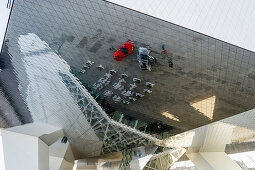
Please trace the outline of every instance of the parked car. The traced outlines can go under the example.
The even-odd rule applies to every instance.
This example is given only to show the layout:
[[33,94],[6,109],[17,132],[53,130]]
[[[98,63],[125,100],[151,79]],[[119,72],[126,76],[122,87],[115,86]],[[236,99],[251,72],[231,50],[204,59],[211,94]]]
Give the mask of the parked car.
[[130,40],[126,41],[118,50],[117,49],[113,55],[113,57],[116,61],[120,61],[122,60],[134,50],[134,46]]

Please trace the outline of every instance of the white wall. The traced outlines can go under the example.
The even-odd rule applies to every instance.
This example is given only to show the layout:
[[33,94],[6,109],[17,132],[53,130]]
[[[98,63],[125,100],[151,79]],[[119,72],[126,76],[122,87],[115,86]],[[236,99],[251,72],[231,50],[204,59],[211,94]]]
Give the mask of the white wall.
[[73,170],[73,167],[75,165],[67,161],[63,158],[52,156],[50,156],[50,169],[48,170]]
[[63,160],[59,170],[73,170],[73,167],[75,165],[69,162],[64,159]]
[[[15,133],[20,133],[32,136],[39,137],[40,137],[46,134],[51,134],[57,131],[61,130],[63,129],[53,126],[49,125],[44,123],[38,122],[34,123],[31,123],[19,126],[11,127],[13,128],[8,128],[8,131],[17,132]],[[57,140],[60,138],[59,136]],[[62,134],[61,137],[63,136]],[[53,137],[55,136],[50,136]]]
[[38,164],[39,170],[47,170],[49,167],[49,149],[48,145],[47,145],[42,141],[39,139],[38,140]]
[[67,143],[61,143],[61,139],[60,139],[49,147],[50,153],[50,170],[72,170],[74,165],[74,157],[69,143],[67,140]]
[[198,170],[238,170],[243,170],[233,161],[232,161],[230,157],[224,152],[198,152],[200,153],[195,153],[187,154],[188,158],[193,162]]
[[189,159],[193,162],[198,170],[203,169],[209,170],[213,170],[213,167],[207,162],[206,161],[199,153],[193,153],[189,154],[186,154]]
[[[3,42],[6,29],[8,20],[10,13],[11,9],[11,2],[12,4],[13,0],[1,0],[0,3],[0,51],[2,48],[2,44]],[[7,4],[9,4],[8,7],[10,7],[10,9],[8,8],[7,8]],[[8,3],[9,1],[10,3]]]
[[0,169],[3,170],[5,169],[4,159],[3,148],[2,142],[1,129],[0,130]]
[[52,156],[50,156],[49,160],[50,158],[50,167],[49,165],[50,170],[59,170],[63,160],[63,158]]
[[216,170],[242,170],[241,167],[240,167],[232,160],[231,159],[225,152],[200,152],[200,153],[207,162]]
[[41,140],[36,137],[31,136],[3,130],[2,133],[3,148],[4,152],[5,166],[6,170],[29,170],[27,169],[36,170],[47,170],[49,167],[49,153],[48,146],[46,146]]

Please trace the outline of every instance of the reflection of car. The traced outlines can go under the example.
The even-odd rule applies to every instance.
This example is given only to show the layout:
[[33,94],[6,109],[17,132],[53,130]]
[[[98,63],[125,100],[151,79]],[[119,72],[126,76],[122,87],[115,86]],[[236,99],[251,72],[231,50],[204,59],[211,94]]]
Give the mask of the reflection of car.
[[118,50],[117,49],[113,55],[113,57],[116,61],[120,61],[128,55],[134,50],[134,46],[129,39],[128,41],[126,41]]
[[155,64],[157,63],[157,61],[155,57],[149,55],[150,51],[147,48],[139,47],[139,55],[137,56],[138,58],[139,63],[141,70],[147,70],[151,71],[151,67]]

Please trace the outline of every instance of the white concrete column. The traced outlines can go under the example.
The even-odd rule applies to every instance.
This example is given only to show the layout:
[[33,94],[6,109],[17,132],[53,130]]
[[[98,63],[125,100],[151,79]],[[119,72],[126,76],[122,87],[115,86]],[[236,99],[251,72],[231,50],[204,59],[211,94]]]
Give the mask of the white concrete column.
[[220,152],[224,152],[226,144],[227,144],[231,143],[231,139],[233,130],[233,126],[221,122],[217,122],[195,129],[191,131],[194,132],[194,137],[193,137],[191,146],[188,147],[199,148],[200,148],[200,151],[209,152],[207,151]]
[[200,152],[196,153],[186,154],[188,157],[195,165],[198,170],[238,170],[242,170],[242,168],[236,163],[224,152]]
[[46,135],[48,140],[46,141],[50,141],[51,137],[50,138],[50,134],[54,140],[56,138],[55,131],[59,135],[60,128],[57,128],[49,125],[38,123],[31,123],[33,124],[28,124],[11,128],[1,130],[2,144],[5,170],[34,170],[49,170],[49,146],[39,137]]
[[50,163],[50,170],[72,170],[74,165],[74,156],[70,147],[70,143],[67,141],[66,143],[62,143],[60,139],[49,147]]
[[5,170],[5,166],[4,159],[3,147],[1,146],[3,146],[2,141],[1,128],[0,131],[0,168],[1,170]]
[[[191,147],[188,153],[190,154],[186,154],[190,160],[194,163],[198,170],[205,170],[203,169],[210,170],[229,170],[227,169],[236,170],[241,170],[241,169],[238,164],[231,160],[231,159],[225,152],[224,153],[226,144],[227,144],[231,143],[231,139],[233,130],[233,126],[224,123],[218,122],[217,122],[194,130],[195,133]],[[192,147],[194,148],[198,148],[196,153],[192,152]]]

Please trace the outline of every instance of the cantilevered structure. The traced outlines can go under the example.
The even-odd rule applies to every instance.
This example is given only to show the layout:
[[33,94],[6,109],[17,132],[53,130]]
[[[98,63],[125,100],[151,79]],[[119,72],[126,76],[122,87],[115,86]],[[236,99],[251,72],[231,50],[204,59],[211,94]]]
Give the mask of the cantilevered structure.
[[[208,3],[204,8],[185,5],[179,11],[182,15],[177,18],[173,3],[164,5],[162,1],[149,1],[135,4],[134,0],[122,1],[84,0],[80,1],[70,0],[52,0],[46,1],[22,0],[8,1],[0,5],[3,13],[0,39],[3,43],[0,58],[0,114],[1,140],[0,158],[2,169],[73,169],[154,169],[194,168],[201,169],[229,169],[254,168],[253,165],[238,160],[236,154],[252,151],[252,147],[243,149],[246,144],[254,144],[255,66],[254,39],[250,36],[244,35],[244,28],[238,25],[237,29],[228,25],[224,27],[213,22],[213,13],[217,8],[217,4],[212,2],[211,10]],[[150,54],[158,60],[151,71],[140,71],[137,56],[139,47],[150,48]],[[131,40],[135,47],[134,51],[121,61],[117,62],[111,56],[126,40]],[[223,12],[222,19],[228,23],[235,6],[228,6],[229,14]],[[255,5],[251,0],[250,5],[244,3],[242,8],[247,8],[247,14],[240,12],[240,16],[235,21],[251,13],[249,6]],[[242,22],[246,24],[248,35],[255,26],[251,23],[248,27],[249,18]],[[191,11],[196,9],[201,12],[201,16],[197,12],[191,15]],[[168,67],[170,58],[174,67]],[[179,8],[181,1],[174,4]],[[205,29],[214,25],[215,29]],[[189,161],[189,166],[181,163]],[[204,15],[207,8],[208,15]],[[188,11],[190,15],[183,15]],[[197,22],[189,17],[193,16]],[[17,163],[13,164],[14,157]],[[167,54],[162,51],[167,49]]]

